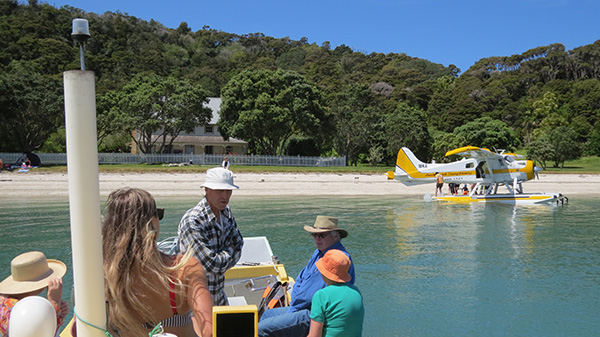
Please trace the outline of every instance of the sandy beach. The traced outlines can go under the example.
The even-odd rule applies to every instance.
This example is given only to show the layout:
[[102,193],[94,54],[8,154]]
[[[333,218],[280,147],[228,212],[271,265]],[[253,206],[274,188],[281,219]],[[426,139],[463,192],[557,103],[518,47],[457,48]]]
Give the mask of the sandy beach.
[[[234,171],[236,184],[241,188],[233,193],[237,196],[309,196],[314,195],[325,196],[329,195],[342,196],[376,195],[387,196],[422,196],[427,193],[433,194],[435,190],[434,183],[407,187],[397,181],[388,181],[385,175],[350,174],[258,173],[238,173]],[[202,196],[204,191],[200,188],[206,174],[184,173],[100,173],[100,194],[104,197],[114,190],[125,186],[146,189],[155,196]],[[8,172],[0,172],[0,199],[27,193],[42,196],[68,196],[68,173],[37,172],[32,170],[26,173]],[[600,175],[574,174],[540,174],[539,180],[529,181],[523,184],[524,192],[557,192],[567,196],[582,195],[600,197]],[[446,186],[443,191],[447,193]]]

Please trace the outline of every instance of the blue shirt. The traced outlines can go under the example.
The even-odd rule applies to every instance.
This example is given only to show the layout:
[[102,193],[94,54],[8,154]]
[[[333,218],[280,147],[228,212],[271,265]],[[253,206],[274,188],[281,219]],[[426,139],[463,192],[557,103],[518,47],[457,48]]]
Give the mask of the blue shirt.
[[295,281],[292,292],[292,299],[290,307],[287,312],[291,313],[299,310],[306,309],[310,310],[313,296],[315,292],[327,286],[323,280],[319,271],[315,264],[329,249],[337,249],[343,251],[350,259],[352,263],[349,272],[352,278],[349,283],[354,285],[355,279],[355,275],[354,266],[350,255],[340,241],[338,241],[321,253],[317,248],[304,268],[300,272]]

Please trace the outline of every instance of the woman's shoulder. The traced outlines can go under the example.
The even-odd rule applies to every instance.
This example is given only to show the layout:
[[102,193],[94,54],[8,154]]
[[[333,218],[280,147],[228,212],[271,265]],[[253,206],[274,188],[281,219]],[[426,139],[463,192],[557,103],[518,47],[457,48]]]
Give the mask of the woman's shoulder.
[[[197,258],[193,256],[189,256],[182,267],[178,271],[180,279],[184,280],[188,280],[192,279],[199,277],[205,277],[204,269],[201,263]],[[179,262],[182,258],[186,258],[179,254],[175,259]]]

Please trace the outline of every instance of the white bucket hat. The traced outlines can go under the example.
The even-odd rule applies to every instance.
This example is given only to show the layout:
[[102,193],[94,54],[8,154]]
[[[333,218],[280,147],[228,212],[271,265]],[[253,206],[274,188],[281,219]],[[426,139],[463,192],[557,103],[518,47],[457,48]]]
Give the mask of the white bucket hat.
[[207,170],[206,174],[206,178],[204,184],[200,187],[203,187],[215,190],[228,190],[239,189],[239,187],[233,184],[233,172],[229,170],[219,167]]

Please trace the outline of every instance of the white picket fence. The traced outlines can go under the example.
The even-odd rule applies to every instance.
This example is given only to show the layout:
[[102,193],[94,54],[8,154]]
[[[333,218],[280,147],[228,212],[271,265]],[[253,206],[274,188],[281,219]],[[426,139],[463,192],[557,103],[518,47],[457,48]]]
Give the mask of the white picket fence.
[[[99,153],[98,158],[99,164],[184,164],[205,165],[209,166],[220,165],[225,155],[214,155],[202,154],[198,155],[180,154],[138,154],[116,153]],[[280,156],[246,155],[227,155],[229,162],[233,165],[258,166],[295,166],[318,167],[336,167],[345,166],[346,161],[344,157],[324,157],[302,156]],[[40,158],[42,165],[67,165],[67,157],[66,153],[34,153]],[[0,153],[0,157],[4,164],[10,164],[16,166],[20,166],[21,162],[25,159],[25,155],[21,153]]]

